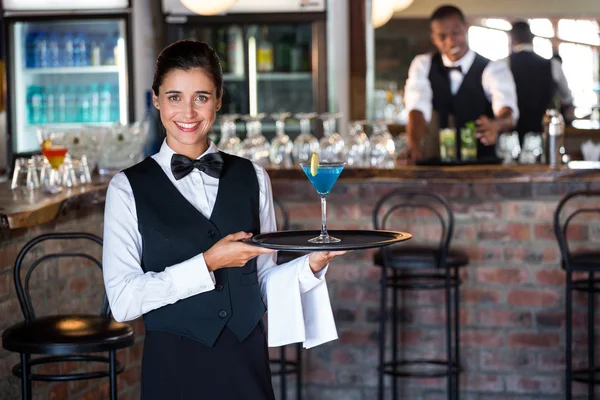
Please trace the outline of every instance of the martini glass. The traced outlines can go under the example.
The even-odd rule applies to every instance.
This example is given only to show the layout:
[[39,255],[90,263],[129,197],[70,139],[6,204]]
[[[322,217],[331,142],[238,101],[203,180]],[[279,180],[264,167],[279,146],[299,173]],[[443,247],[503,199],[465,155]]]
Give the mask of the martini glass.
[[326,224],[326,199],[335,183],[345,166],[345,162],[320,162],[315,175],[313,176],[310,163],[299,163],[302,169],[321,198],[321,208],[322,226],[320,235],[314,238],[307,240],[312,243],[336,243],[341,241],[340,239],[330,236],[327,231]]
[[48,192],[52,194],[56,194],[62,191],[61,187],[58,183],[58,169],[62,164],[68,151],[67,147],[63,142],[64,133],[59,133],[41,129],[38,132],[38,137],[42,154],[45,156],[52,169],[49,178],[48,186],[44,187],[44,191]]

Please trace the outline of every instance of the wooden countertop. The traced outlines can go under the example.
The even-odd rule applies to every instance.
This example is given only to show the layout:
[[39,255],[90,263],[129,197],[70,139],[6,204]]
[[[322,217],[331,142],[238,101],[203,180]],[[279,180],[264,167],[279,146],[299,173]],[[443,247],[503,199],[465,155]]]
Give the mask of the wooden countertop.
[[[418,166],[400,166],[394,169],[360,169],[346,168],[339,179],[348,183],[357,182],[400,182],[460,184],[465,183],[500,184],[548,182],[600,182],[600,169],[572,169],[565,166],[559,169],[554,169],[541,165],[517,165],[513,166],[495,165],[477,166],[430,167]],[[71,189],[65,189],[57,195],[49,195],[36,191],[30,192],[10,189],[10,182],[0,182],[0,229],[13,229],[33,227],[50,221],[57,217],[61,211],[75,204],[103,203],[106,190],[110,177],[96,177],[93,184]],[[304,173],[299,169],[286,170],[268,169],[269,174],[274,184],[291,181],[306,180]]]

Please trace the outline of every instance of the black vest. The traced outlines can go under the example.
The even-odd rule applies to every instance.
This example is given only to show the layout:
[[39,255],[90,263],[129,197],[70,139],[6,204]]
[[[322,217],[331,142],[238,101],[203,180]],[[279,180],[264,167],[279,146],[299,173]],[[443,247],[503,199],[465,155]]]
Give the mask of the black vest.
[[[142,237],[142,267],[144,271],[162,272],[167,267],[184,261],[206,251],[224,236],[240,231],[260,233],[259,204],[259,188],[255,170],[250,161],[221,152],[224,159],[224,168],[220,178],[217,199],[211,216],[209,220],[186,200],[175,187],[158,164],[151,157],[124,171],[131,185],[135,199],[138,221],[138,228]],[[248,336],[266,311],[259,288],[256,259],[252,259],[244,267],[219,269],[215,271],[216,289],[183,299],[173,304],[164,306],[144,314],[144,322],[147,330],[165,331],[193,338],[211,347],[226,325],[241,341]]]
[[517,93],[518,105],[520,115],[516,129],[522,139],[525,133],[530,132],[543,132],[542,120],[546,110],[551,106],[552,100],[555,90],[550,61],[530,51],[522,51],[510,54],[510,66],[515,81]]
[[[490,61],[476,53],[473,63],[464,77],[460,87],[454,96],[451,91],[449,73],[443,64],[441,54],[437,52],[432,55],[429,77],[433,94],[432,107],[439,115],[439,129],[447,128],[449,123],[449,116],[453,114],[457,137],[457,156],[460,157],[460,130],[466,123],[474,121],[483,115],[493,118],[494,116],[491,104],[486,97],[482,83],[483,71]],[[479,159],[495,158],[495,146],[484,146],[478,141],[477,155]]]

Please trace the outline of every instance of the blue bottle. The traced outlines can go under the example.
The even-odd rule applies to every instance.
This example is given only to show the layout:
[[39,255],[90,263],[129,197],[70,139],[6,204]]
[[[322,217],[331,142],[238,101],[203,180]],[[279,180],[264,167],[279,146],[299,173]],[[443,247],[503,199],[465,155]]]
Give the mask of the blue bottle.
[[44,68],[48,67],[48,63],[47,40],[47,36],[45,32],[40,32],[36,37],[34,41],[35,45],[35,62],[34,60],[35,67]]
[[37,85],[32,85],[28,87],[27,96],[28,116],[28,120],[29,124],[41,124],[45,122],[44,113],[44,95],[43,91],[41,87]]
[[66,117],[64,122],[77,122],[78,118],[78,114],[77,109],[78,111],[77,100],[77,87],[74,85],[68,85],[65,95],[66,111]]
[[89,60],[87,39],[82,32],[78,32],[74,37],[73,46],[74,44],[73,50],[74,48],[73,57],[75,66],[89,66]]
[[54,105],[55,114],[54,121],[60,123],[67,122],[67,106],[66,101],[67,103],[66,96],[67,98],[66,91],[64,85],[57,85],[56,88],[54,97],[55,107]]
[[110,121],[111,122],[115,122],[120,120],[120,101],[118,89],[118,85],[110,85],[111,97]]
[[80,85],[79,88],[78,95],[79,115],[78,122],[87,123],[91,122],[90,96],[90,93],[88,85]]
[[112,95],[111,92],[111,88],[109,84],[103,84],[100,90],[99,99],[99,118],[100,122],[111,122],[111,99]]
[[61,52],[61,62],[60,62],[62,66],[69,67],[74,66],[74,49],[73,36],[71,32],[66,32],[62,39]]
[[48,67],[60,67],[60,40],[59,35],[55,32],[51,32],[48,37],[47,48],[47,56],[48,62],[47,60]]
[[37,36],[37,32],[30,31],[26,36],[25,43],[26,65],[27,68],[36,68],[36,45],[35,40]]
[[55,87],[48,84],[45,88],[45,118],[47,123],[53,123],[58,122],[55,120],[56,112],[56,94]]

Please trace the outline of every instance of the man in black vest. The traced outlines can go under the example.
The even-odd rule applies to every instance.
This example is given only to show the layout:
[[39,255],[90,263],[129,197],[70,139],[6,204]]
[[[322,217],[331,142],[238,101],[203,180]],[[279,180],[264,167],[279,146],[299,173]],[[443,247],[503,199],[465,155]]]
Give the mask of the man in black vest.
[[[518,117],[516,93],[513,77],[505,63],[490,61],[469,49],[467,38],[468,27],[462,11],[456,7],[447,5],[438,8],[430,17],[431,39],[438,51],[432,54],[423,54],[416,57],[411,64],[405,90],[405,102],[409,113],[406,131],[410,156],[413,161],[433,155],[432,148],[437,146],[438,129],[433,129],[427,132],[428,122],[440,129],[451,127],[458,131],[471,121],[477,125],[478,159],[495,159],[495,144],[498,134],[512,129]],[[460,157],[460,141],[457,133],[457,156]],[[438,117],[431,122],[433,111]]]
[[512,52],[510,56],[505,60],[509,65],[515,80],[520,116],[516,128],[521,140],[527,132],[543,132],[542,121],[546,109],[553,106],[553,96],[558,95],[562,105],[572,108],[572,97],[562,70],[560,62],[554,59],[548,60],[535,53],[533,47],[533,35],[528,24],[522,21],[514,22],[510,33]]

